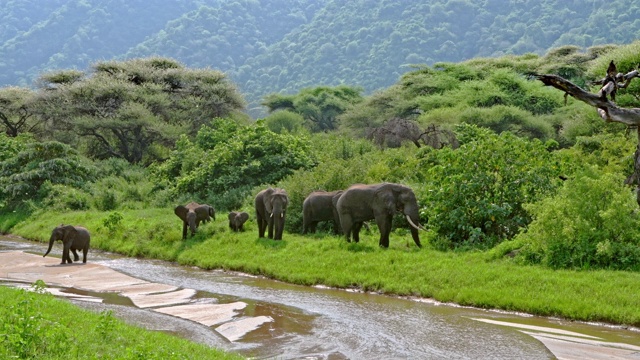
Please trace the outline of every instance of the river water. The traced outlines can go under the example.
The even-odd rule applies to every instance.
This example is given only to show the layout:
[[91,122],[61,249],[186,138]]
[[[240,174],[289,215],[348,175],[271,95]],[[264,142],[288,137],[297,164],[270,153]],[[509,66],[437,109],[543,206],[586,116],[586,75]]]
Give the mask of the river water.
[[[477,309],[439,303],[425,299],[411,299],[317,287],[308,287],[293,285],[258,277],[220,271],[207,271],[196,268],[180,266],[168,262],[128,258],[91,249],[88,261],[101,264],[131,276],[149,281],[198,290],[197,297],[214,298],[220,303],[239,301],[249,304],[243,311],[246,316],[270,316],[274,321],[263,325],[238,341],[231,342],[220,336],[206,326],[132,306],[120,297],[104,297],[105,303],[77,303],[82,306],[100,311],[105,308],[112,309],[117,316],[151,329],[165,331],[253,358],[308,359],[550,359],[557,358],[543,343],[518,328],[496,324],[500,322],[570,331],[596,337],[606,341],[640,346],[640,334],[638,330],[600,324],[591,324],[496,311]],[[0,238],[0,251],[17,250],[41,254],[46,250],[45,244],[14,238]],[[53,256],[59,256],[61,246],[54,247]],[[632,359],[640,359],[639,353]]]

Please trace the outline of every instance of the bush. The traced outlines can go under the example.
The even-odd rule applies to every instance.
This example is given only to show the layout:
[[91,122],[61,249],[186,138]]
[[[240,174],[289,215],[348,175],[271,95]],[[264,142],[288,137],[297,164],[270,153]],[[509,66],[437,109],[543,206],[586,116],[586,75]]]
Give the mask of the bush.
[[624,184],[622,176],[603,172],[596,167],[591,167],[576,175],[574,179],[567,180],[555,196],[551,196],[525,207],[535,220],[531,223],[526,231],[518,234],[517,239],[526,243],[519,257],[522,261],[529,263],[540,263],[553,268],[578,269],[602,268],[640,271],[640,215],[634,193]]
[[512,237],[532,220],[522,205],[554,191],[559,181],[560,165],[541,141],[519,138],[509,132],[497,135],[470,125],[462,125],[457,128],[458,136],[463,144],[456,151],[449,148],[436,151],[425,147],[420,153],[422,164],[417,167],[428,169],[424,175],[426,191],[419,191],[424,195],[420,200],[425,204],[424,215],[428,217],[430,227],[434,228],[441,237],[438,241],[440,248],[487,248]]
[[0,162],[0,201],[13,208],[19,207],[22,203],[31,202],[38,203],[48,196],[46,183],[64,185],[78,189],[82,189],[95,178],[95,167],[85,159],[80,157],[78,153],[69,146],[58,142],[53,141],[41,143],[29,143],[13,156]]

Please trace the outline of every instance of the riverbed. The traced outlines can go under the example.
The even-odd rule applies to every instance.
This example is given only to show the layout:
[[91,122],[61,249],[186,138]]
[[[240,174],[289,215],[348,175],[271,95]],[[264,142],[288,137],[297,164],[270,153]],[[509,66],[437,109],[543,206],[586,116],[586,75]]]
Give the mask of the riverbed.
[[[92,249],[89,254],[89,263],[99,264],[124,274],[151,282],[195,291],[191,302],[225,304],[246,303],[234,319],[270,318],[238,338],[224,337],[212,327],[182,318],[135,306],[128,298],[112,294],[89,293],[80,288],[70,287],[60,291],[95,298],[100,301],[70,300],[81,306],[98,311],[111,308],[118,317],[150,329],[167,332],[196,341],[254,358],[303,359],[609,359],[640,359],[640,331],[618,326],[577,322],[513,313],[472,308],[440,303],[427,299],[398,297],[318,287],[297,286],[259,277],[221,271],[208,271],[161,261],[129,258]],[[19,251],[41,255],[46,251],[45,244],[12,237],[0,237],[0,251]],[[51,256],[60,256],[61,246],[54,246]]]

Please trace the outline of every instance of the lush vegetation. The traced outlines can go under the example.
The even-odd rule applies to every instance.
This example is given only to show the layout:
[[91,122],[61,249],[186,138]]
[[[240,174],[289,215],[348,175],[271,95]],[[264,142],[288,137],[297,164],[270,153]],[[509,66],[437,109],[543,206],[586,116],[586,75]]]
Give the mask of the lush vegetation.
[[[586,87],[603,74],[609,59],[614,58],[623,72],[640,63],[640,42],[627,45],[580,49],[571,45],[555,49],[542,56],[532,54],[420,66],[402,77],[397,83],[372,95],[362,95],[360,88],[347,86],[307,88],[294,95],[273,95],[263,99],[273,112],[265,118],[252,123],[241,111],[243,100],[234,85],[220,71],[187,68],[171,58],[154,58],[96,63],[88,75],[72,69],[43,74],[38,89],[23,91],[13,88],[0,91],[0,115],[5,134],[0,135],[0,230],[44,242],[56,223],[82,224],[92,231],[92,247],[134,256],[163,259],[204,268],[232,269],[306,285],[316,284],[430,298],[446,302],[585,320],[640,325],[640,305],[635,288],[640,278],[640,221],[636,194],[624,181],[632,173],[637,139],[623,125],[602,123],[593,109],[528,78],[530,73],[557,72]],[[427,226],[421,250],[411,243],[405,220],[396,217],[389,250],[377,247],[378,231],[373,221],[360,243],[348,243],[340,236],[328,235],[328,225],[316,234],[301,236],[302,201],[312,190],[342,190],[355,183],[376,183],[385,181],[405,184],[414,190],[421,208],[419,221]],[[243,210],[253,215],[253,196],[268,185],[285,188],[290,197],[284,241],[258,239],[255,222],[249,222],[244,233],[231,233],[225,219],[229,210]],[[215,205],[218,220],[201,225],[196,236],[183,241],[174,206],[192,201]],[[618,94],[622,105],[638,107],[636,84]]]
[[239,84],[251,105],[250,113],[264,115],[260,104],[263,97],[275,91],[291,94],[305,88],[321,85],[336,86],[342,84],[361,86],[367,93],[393,85],[402,74],[411,71],[410,65],[461,61],[477,57],[532,53],[541,54],[550,48],[571,44],[586,47],[612,43],[627,43],[637,38],[640,24],[636,21],[640,7],[632,0],[596,1],[591,2],[556,0],[500,1],[440,0],[419,1],[385,0],[333,0],[320,2],[312,0],[206,0],[195,2],[156,1],[152,4],[142,0],[124,2],[108,0],[92,1],[90,6],[84,1],[51,0],[44,4],[36,0],[11,0],[0,9],[0,85],[29,86],[43,71],[69,68],[86,69],[97,59],[123,59],[158,55],[174,58],[190,67],[199,68],[213,67],[223,71]]
[[115,318],[111,311],[106,310],[98,314],[89,311],[81,310],[69,303],[55,298],[43,291],[46,284],[38,280],[32,287],[31,291],[0,286],[0,357],[4,359],[14,358],[25,359],[64,359],[68,358],[87,359],[241,359],[241,357],[159,332],[149,332],[137,327],[130,326]]
[[[607,270],[556,270],[541,266],[521,265],[511,257],[518,246],[514,241],[505,242],[489,251],[443,252],[429,248],[417,249],[406,229],[397,229],[392,233],[389,249],[378,247],[378,234],[373,225],[370,232],[363,232],[360,243],[348,243],[341,237],[325,232],[304,236],[297,233],[285,233],[282,241],[258,239],[256,222],[248,221],[245,232],[231,232],[224,217],[202,226],[195,236],[181,241],[181,224],[169,209],[142,209],[111,212],[90,211],[42,214],[13,228],[17,234],[45,242],[50,235],[51,225],[70,220],[83,224],[92,230],[92,246],[132,256],[163,259],[201,268],[234,270],[303,285],[321,284],[341,288],[363,290],[397,295],[427,297],[442,301],[484,308],[493,308],[586,321],[597,321],[640,326],[640,300],[637,295],[637,286],[640,276],[637,272]],[[424,244],[437,235],[432,232],[422,234]]]

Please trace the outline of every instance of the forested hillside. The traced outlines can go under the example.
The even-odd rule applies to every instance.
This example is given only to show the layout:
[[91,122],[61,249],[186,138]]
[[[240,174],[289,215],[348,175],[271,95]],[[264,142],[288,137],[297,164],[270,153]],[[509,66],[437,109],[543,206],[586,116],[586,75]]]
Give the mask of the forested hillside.
[[543,54],[550,48],[568,44],[587,47],[609,43],[628,43],[640,36],[640,6],[632,0],[567,1],[563,0],[500,1],[436,0],[430,1],[366,0],[333,0],[320,2],[312,0],[240,0],[234,1],[204,0],[191,2],[99,0],[88,2],[81,0],[16,0],[6,2],[0,9],[0,85],[30,86],[43,70],[75,68],[85,70],[95,61],[157,55],[173,58],[190,67],[210,67],[227,73],[248,100],[250,112],[253,116],[264,116],[264,109],[259,104],[266,94],[277,92],[293,93],[305,87],[344,84],[362,87],[366,93],[391,85],[414,64],[431,64],[444,61],[456,62],[472,58],[531,52]]

